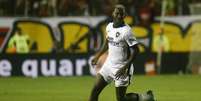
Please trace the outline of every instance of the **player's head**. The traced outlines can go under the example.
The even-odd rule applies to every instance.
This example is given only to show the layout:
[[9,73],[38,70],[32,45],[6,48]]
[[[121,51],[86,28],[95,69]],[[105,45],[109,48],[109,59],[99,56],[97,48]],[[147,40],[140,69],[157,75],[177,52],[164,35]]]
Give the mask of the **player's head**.
[[123,20],[126,15],[125,7],[123,5],[119,4],[115,6],[114,10],[112,16],[113,14],[113,20],[118,22],[119,21],[123,21]]
[[16,33],[20,35],[22,34],[22,32],[21,28],[17,27],[16,29]]

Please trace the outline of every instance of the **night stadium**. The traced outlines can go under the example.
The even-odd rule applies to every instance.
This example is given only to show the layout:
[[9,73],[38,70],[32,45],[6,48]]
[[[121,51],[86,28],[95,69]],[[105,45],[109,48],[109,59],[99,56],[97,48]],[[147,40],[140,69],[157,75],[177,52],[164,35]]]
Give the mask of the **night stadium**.
[[201,0],[0,0],[0,101],[201,101],[201,44]]

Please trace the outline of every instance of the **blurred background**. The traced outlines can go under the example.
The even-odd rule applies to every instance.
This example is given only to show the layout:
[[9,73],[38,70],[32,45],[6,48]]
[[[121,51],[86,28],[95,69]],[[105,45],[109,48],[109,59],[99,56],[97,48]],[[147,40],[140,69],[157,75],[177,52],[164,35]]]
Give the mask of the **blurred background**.
[[[71,16],[83,16],[87,15],[94,16],[100,16],[102,15],[107,16],[111,16],[112,10],[114,5],[118,3],[125,5],[126,6],[128,15],[137,17],[139,13],[142,13],[142,11],[146,11],[152,13],[153,16],[160,16],[161,14],[161,9],[163,0],[1,0],[0,3],[0,15],[3,17],[50,17]],[[167,8],[166,15],[169,16],[194,15],[199,15],[200,13],[200,0],[167,0]]]
[[[135,67],[133,79],[129,87],[128,92],[136,92],[143,93],[150,89],[154,92],[157,101],[200,101],[201,97],[201,79],[199,74],[201,74],[201,0],[0,0],[0,101],[87,101],[92,86],[94,82],[96,73],[93,67],[90,63],[93,56],[101,47],[105,39],[105,29],[107,24],[112,21],[112,10],[116,4],[122,4],[126,7],[127,15],[124,20],[131,26],[133,33],[139,42],[140,53],[133,62]],[[99,100],[104,101],[116,101],[113,83],[102,92]],[[101,58],[100,62],[103,63],[107,56],[105,53]]]
[[99,50],[104,40],[105,30],[106,25],[112,20],[112,11],[115,4],[122,4],[126,7],[127,15],[124,21],[131,26],[133,33],[137,38],[140,43],[140,53],[135,61],[134,60],[136,74],[154,75],[161,74],[201,74],[201,40],[201,1],[199,0],[0,0],[0,50],[1,54],[0,61],[0,67],[1,69],[0,76],[4,77],[15,76],[27,76],[36,77],[41,75],[44,76],[66,76],[89,75],[95,75],[95,72],[89,62],[94,53]]

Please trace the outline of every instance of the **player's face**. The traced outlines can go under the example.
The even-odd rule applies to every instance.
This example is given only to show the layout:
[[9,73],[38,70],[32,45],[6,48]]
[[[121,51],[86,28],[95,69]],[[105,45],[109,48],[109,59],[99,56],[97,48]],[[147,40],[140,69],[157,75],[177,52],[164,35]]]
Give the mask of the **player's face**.
[[125,15],[122,9],[118,8],[115,8],[113,12],[113,18],[115,22],[119,22],[123,21]]
[[20,31],[15,32],[19,35],[22,35],[22,32]]

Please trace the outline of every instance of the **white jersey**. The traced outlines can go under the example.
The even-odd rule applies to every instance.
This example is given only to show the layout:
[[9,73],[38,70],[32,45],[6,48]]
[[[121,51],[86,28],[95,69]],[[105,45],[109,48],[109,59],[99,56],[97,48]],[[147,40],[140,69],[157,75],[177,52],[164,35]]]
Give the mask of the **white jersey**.
[[123,66],[122,65],[126,63],[128,59],[129,51],[129,46],[132,46],[138,43],[132,32],[131,27],[130,29],[129,25],[125,25],[121,27],[115,28],[113,27],[113,23],[109,23],[106,28],[106,29],[107,34],[106,37],[108,41],[108,56],[106,62],[107,65],[108,63],[112,65],[114,69],[115,68],[119,68]]

